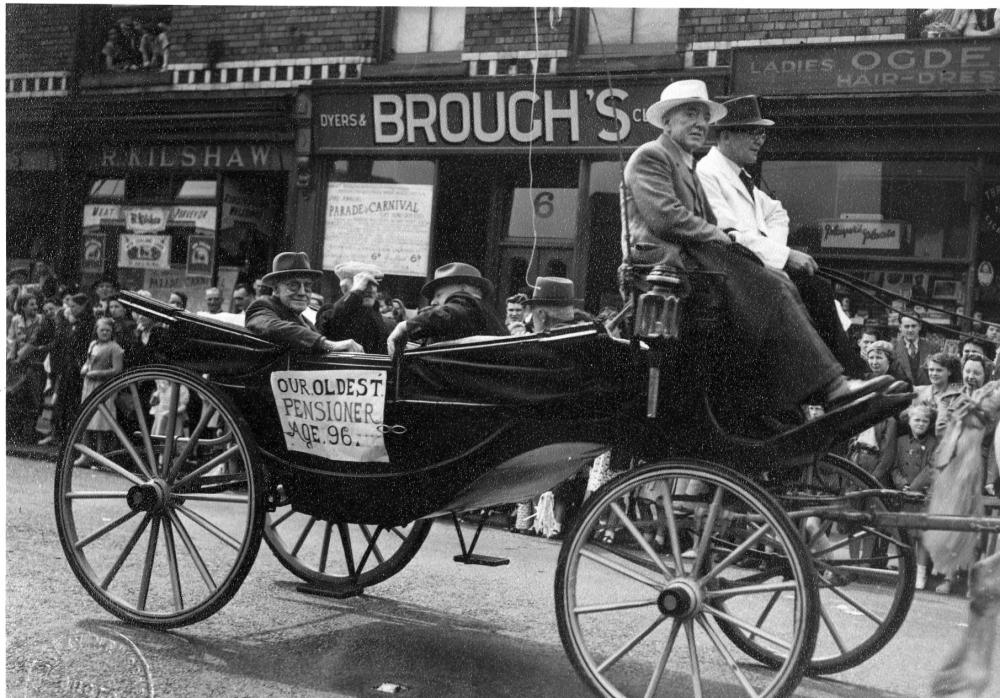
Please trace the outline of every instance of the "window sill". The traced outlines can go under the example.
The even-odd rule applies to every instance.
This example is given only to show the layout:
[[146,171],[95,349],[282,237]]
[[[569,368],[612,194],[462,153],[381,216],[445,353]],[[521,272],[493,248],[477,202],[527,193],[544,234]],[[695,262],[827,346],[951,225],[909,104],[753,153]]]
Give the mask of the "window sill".
[[148,71],[142,70],[99,73],[80,76],[80,89],[94,89],[128,87],[136,87],[160,85],[171,85],[173,81],[173,72],[168,69],[164,71]]

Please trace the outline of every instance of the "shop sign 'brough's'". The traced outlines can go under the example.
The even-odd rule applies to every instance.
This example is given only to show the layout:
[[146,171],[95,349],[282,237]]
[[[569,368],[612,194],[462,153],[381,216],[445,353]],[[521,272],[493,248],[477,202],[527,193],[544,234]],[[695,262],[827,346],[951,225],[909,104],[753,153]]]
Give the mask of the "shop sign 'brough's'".
[[978,91],[1000,89],[1000,42],[993,40],[936,40],[858,44],[841,44],[743,49],[735,51],[733,62],[733,93],[780,94],[902,92]]

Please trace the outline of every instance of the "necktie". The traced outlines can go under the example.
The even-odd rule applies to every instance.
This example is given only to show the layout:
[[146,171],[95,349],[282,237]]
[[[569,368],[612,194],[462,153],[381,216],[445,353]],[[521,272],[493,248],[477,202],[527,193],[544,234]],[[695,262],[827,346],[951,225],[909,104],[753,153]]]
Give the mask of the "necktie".
[[752,200],[754,197],[754,183],[752,177],[745,170],[741,169],[739,173],[739,178],[746,188]]
[[908,342],[908,354],[911,359],[916,355],[917,351],[915,344],[912,342]]

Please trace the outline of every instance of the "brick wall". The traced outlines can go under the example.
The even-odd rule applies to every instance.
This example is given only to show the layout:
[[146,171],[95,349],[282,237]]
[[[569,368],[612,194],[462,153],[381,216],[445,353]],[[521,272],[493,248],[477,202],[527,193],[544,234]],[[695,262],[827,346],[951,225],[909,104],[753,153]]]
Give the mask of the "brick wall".
[[825,9],[807,10],[775,9],[740,10],[731,8],[705,9],[681,9],[679,21],[679,42],[685,46],[696,42],[787,39],[789,43],[798,43],[810,37],[861,36],[905,33],[907,28],[907,10],[903,8],[879,9]]
[[74,59],[77,7],[66,5],[6,4],[6,69],[8,73],[70,70]]
[[222,40],[219,61],[290,59],[312,57],[373,56],[377,50],[379,26],[379,7],[362,7],[188,6],[175,6],[170,34],[172,49],[171,62],[179,64],[207,62],[209,41]]
[[538,46],[541,50],[569,48],[572,32],[574,9],[563,8],[561,20],[557,15],[554,30],[550,24],[550,13],[548,7],[539,7],[534,11],[530,8],[493,8],[471,7],[466,10],[465,52],[502,52],[529,51],[535,49],[535,12],[537,12]]

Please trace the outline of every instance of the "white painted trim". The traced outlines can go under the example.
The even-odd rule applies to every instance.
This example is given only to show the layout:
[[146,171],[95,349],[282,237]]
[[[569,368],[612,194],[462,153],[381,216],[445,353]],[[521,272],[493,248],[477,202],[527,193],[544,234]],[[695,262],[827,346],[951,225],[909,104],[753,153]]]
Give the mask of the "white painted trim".
[[569,56],[568,50],[564,49],[549,49],[536,52],[533,50],[524,50],[503,52],[501,51],[479,52],[462,53],[460,57],[462,61],[493,60],[525,59],[542,58],[564,58]]

